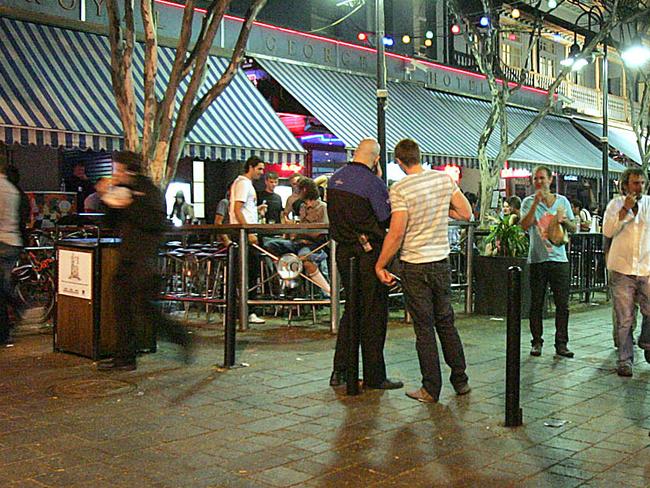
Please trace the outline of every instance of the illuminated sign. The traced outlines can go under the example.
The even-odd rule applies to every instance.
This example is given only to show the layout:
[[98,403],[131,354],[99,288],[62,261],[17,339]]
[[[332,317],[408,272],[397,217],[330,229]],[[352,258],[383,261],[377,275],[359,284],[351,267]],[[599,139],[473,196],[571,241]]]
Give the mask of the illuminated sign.
[[282,162],[284,163],[268,164],[267,167],[267,171],[272,171],[277,173],[281,177],[287,177],[295,173],[303,173],[304,169],[304,165],[297,163],[290,163]]
[[531,176],[531,172],[529,170],[521,168],[511,168],[506,166],[505,168],[500,171],[500,177],[504,179],[521,178],[528,178]]

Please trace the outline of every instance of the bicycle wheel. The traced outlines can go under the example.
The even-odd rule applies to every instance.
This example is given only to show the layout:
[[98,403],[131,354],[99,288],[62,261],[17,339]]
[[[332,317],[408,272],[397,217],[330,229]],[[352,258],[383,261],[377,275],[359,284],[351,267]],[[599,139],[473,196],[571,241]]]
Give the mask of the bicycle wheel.
[[22,318],[30,321],[39,322],[44,322],[49,319],[53,311],[55,300],[55,287],[53,277],[47,273],[43,273],[39,276],[34,276],[18,281],[15,288],[17,297],[23,305]]

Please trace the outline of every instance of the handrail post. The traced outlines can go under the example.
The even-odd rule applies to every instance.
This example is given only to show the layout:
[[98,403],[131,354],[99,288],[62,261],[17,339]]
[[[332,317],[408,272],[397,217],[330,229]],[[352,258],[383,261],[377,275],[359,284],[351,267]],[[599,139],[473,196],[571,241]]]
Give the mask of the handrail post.
[[330,329],[333,334],[337,333],[339,328],[340,308],[339,285],[339,280],[338,269],[336,261],[337,243],[332,239],[330,239],[330,264],[329,268],[330,280]]
[[522,425],[522,410],[520,406],[520,359],[521,337],[521,281],[522,269],[517,266],[513,266],[508,269],[508,307],[506,341],[506,388],[505,411],[505,427],[514,427]]
[[236,319],[237,315],[236,298],[236,278],[237,256],[237,244],[231,243],[228,248],[227,267],[226,294],[226,316],[224,338],[224,368],[231,368],[235,365],[236,343]]
[[248,303],[248,288],[249,284],[248,279],[248,255],[249,251],[248,246],[248,237],[246,229],[242,228],[239,232],[239,249],[240,293],[239,316],[239,326],[240,330],[244,331],[248,329],[248,318],[249,314]]
[[357,395],[360,393],[358,377],[359,377],[359,342],[360,338],[359,329],[360,325],[359,320],[359,300],[358,295],[359,291],[358,280],[359,266],[357,257],[351,257],[349,260],[349,279],[346,291],[346,310],[348,322],[346,341],[348,345],[346,376],[346,395]]
[[467,230],[466,249],[466,279],[467,283],[465,301],[465,313],[470,315],[473,311],[473,261],[474,239],[474,226],[470,223]]

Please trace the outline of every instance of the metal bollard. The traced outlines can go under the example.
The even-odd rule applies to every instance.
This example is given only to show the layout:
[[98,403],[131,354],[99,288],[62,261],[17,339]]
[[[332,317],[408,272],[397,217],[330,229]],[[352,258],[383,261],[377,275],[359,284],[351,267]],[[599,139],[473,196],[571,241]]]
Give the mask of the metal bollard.
[[348,321],[346,335],[348,347],[346,377],[346,395],[356,395],[360,394],[358,376],[359,378],[359,348],[360,336],[359,329],[360,325],[359,320],[359,300],[358,296],[359,290],[358,282],[359,276],[359,265],[357,257],[351,257],[349,261],[349,279],[346,292],[346,310]]
[[521,281],[522,269],[517,266],[513,266],[508,269],[508,303],[506,345],[506,390],[505,413],[505,426],[514,427],[522,425],[522,410],[520,406],[520,359],[521,337]]
[[237,259],[237,244],[231,243],[228,249],[227,266],[226,295],[226,316],[224,338],[224,368],[231,368],[235,365],[236,343],[236,330],[237,314],[238,310],[236,297]]

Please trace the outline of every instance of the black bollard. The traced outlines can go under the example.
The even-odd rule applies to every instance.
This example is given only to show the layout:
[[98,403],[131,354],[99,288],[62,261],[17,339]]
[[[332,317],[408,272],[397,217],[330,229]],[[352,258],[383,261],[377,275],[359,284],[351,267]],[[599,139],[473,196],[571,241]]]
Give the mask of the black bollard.
[[357,395],[360,393],[358,377],[359,377],[359,347],[360,335],[359,330],[360,326],[359,319],[359,300],[358,296],[359,290],[358,282],[359,276],[359,265],[357,257],[351,257],[349,261],[349,280],[346,284],[346,313],[348,317],[347,338],[346,336],[348,347],[346,375],[346,395]]
[[520,370],[521,326],[521,267],[513,266],[508,269],[508,307],[506,341],[506,390],[505,413],[505,426],[514,427],[522,425],[522,410],[520,406]]
[[224,338],[224,368],[231,368],[235,365],[236,335],[236,325],[238,309],[236,299],[237,257],[237,244],[231,243],[228,248],[227,267],[226,294],[226,316]]

